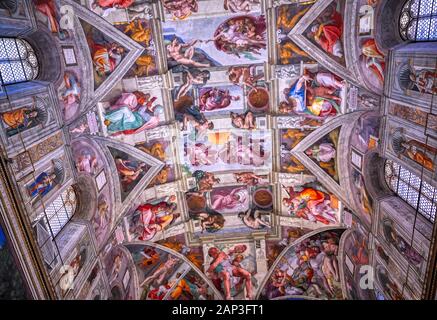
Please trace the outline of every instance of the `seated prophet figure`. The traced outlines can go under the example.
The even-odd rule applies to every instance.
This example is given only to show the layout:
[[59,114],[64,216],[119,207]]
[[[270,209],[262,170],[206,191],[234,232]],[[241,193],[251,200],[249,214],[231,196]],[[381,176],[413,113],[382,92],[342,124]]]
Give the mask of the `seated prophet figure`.
[[147,203],[139,206],[136,211],[136,213],[139,217],[138,223],[141,230],[138,239],[142,241],[151,240],[155,235],[159,231],[163,230],[177,219],[181,215],[175,212],[177,207],[176,203],[163,201],[156,204]]
[[18,133],[34,126],[40,123],[38,120],[38,109],[26,108],[27,107],[5,112],[1,114],[1,118],[6,126],[6,131],[9,136],[12,136]]
[[[317,74],[314,80],[310,75],[304,75],[289,88],[285,89],[284,91],[290,111],[291,110],[298,114],[307,114],[312,117],[317,118],[324,118],[336,115],[340,110],[338,103],[342,100],[333,93],[340,87],[340,85],[337,80],[326,77],[330,74]],[[313,85],[307,84],[310,80]],[[281,109],[286,109],[282,105]]]
[[222,251],[215,247],[211,247],[208,251],[208,255],[212,260],[207,272],[210,276],[212,281],[218,290],[224,291],[226,301],[232,299],[232,292],[234,294],[245,286],[246,292],[246,297],[248,300],[252,299],[253,292],[252,287],[252,274],[247,270],[242,267],[240,263],[244,258],[243,254],[247,249],[247,245],[236,245],[235,247],[227,252]]
[[110,106],[110,111],[105,114],[105,124],[107,127],[108,133],[112,135],[125,134],[134,134],[149,129],[155,128],[159,123],[161,114],[163,113],[163,107],[159,105],[153,106],[147,96],[138,91],[133,93],[123,93],[114,105]]

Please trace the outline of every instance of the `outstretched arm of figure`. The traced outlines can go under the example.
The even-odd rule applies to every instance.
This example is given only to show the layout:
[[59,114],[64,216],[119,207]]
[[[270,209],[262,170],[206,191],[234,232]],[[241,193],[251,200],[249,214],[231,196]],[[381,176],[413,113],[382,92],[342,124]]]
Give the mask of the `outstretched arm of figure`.
[[177,101],[178,100],[187,93],[192,85],[193,81],[193,78],[190,72],[187,72],[187,79],[185,83],[181,86],[179,90],[176,99],[177,97]]
[[216,196],[215,199],[212,204],[212,209],[215,210],[220,207],[223,201],[224,196]]
[[224,257],[224,256],[221,252],[218,257],[217,257],[213,263],[212,262],[208,269],[208,272],[213,272],[214,269],[223,261]]
[[211,39],[206,40],[205,43],[207,43],[219,40],[222,36],[222,32],[219,32],[218,34]]
[[181,47],[184,48],[190,47],[194,46],[197,42],[201,42],[202,41],[198,39],[194,39],[194,40],[190,42],[185,44],[181,44]]
[[305,86],[305,83],[307,79],[305,76],[302,76],[298,81],[297,85],[296,86],[296,91],[300,90],[303,87],[301,86]]

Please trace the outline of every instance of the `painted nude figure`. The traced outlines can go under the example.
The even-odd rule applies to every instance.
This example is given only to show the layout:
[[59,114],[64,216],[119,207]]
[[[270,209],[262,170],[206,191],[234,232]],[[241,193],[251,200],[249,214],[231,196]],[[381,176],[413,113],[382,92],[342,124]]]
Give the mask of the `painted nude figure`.
[[239,212],[238,217],[242,220],[244,224],[250,228],[255,229],[261,229],[265,227],[270,228],[270,224],[266,222],[261,219],[261,211],[257,210],[250,209],[245,212]]
[[244,185],[253,186],[260,184],[263,179],[262,177],[251,172],[242,172],[240,173],[234,173],[234,176],[236,180],[236,182],[246,184]]
[[164,8],[170,13],[171,13],[174,19],[183,20],[187,18],[194,12],[194,13],[198,11],[198,5],[197,0],[165,0],[163,1],[162,1]]
[[204,67],[208,67],[211,65],[208,63],[202,63],[192,60],[195,52],[195,48],[194,46],[197,42],[201,42],[201,40],[194,40],[189,43],[185,44],[179,42],[176,36],[171,43],[167,45],[167,57],[174,59],[178,63],[184,65],[201,68]]
[[167,260],[159,266],[153,274],[149,276],[142,282],[140,286],[142,287],[147,285],[153,281],[156,280],[160,285],[164,280],[165,278],[168,274],[176,265],[179,261],[180,260],[176,257],[169,254]]
[[225,10],[229,10],[234,13],[240,12],[244,12],[246,13],[250,12],[251,8],[251,5],[259,4],[261,0],[224,0],[224,6]]
[[256,75],[256,66],[233,66],[229,68],[228,73],[229,79],[233,84],[242,86],[245,85],[252,89],[255,89],[254,84],[255,86],[256,82],[264,77],[263,73]]
[[180,87],[175,100],[179,100],[182,96],[185,96],[188,92],[190,90],[196,85],[205,85],[210,78],[210,72],[207,70],[191,69],[183,73],[183,78],[184,82],[182,86]]
[[231,112],[230,115],[232,123],[233,126],[240,129],[244,129],[251,130],[256,128],[255,122],[255,118],[252,112],[248,111],[247,113],[243,114],[239,114]]

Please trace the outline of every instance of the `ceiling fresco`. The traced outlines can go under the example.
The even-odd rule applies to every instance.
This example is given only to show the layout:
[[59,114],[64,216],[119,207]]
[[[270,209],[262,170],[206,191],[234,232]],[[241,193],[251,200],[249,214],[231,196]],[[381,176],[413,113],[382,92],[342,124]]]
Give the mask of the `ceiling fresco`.
[[[105,286],[111,299],[182,300],[209,299],[347,299],[376,297],[377,292],[362,292],[359,286],[361,265],[369,264],[369,235],[375,208],[362,163],[357,157],[372,153],[381,142],[379,109],[384,81],[385,55],[374,36],[374,12],[379,9],[380,1],[350,0],[104,0],[34,0],[37,22],[49,33],[63,58],[62,75],[55,87],[58,108],[56,115],[68,142],[63,152],[55,152],[51,162],[39,167],[35,180],[26,176],[18,183],[27,200],[26,206],[40,213],[39,200],[48,201],[59,188],[79,181],[80,194],[87,197],[80,208],[87,212],[72,221],[88,228],[82,241],[92,241],[93,249],[82,253],[85,243],[63,253],[62,260],[74,267],[72,281],[81,285],[64,292],[54,264],[50,266],[54,281],[62,298],[89,297],[94,287]],[[387,221],[387,242],[420,267],[422,256],[393,234]],[[379,293],[396,298],[399,294],[384,263],[378,260]],[[30,115],[49,125],[53,116],[41,106]],[[73,14],[68,26],[61,16],[66,5]],[[39,126],[36,121],[19,130],[29,131]],[[354,215],[353,225],[344,221]],[[7,135],[13,137],[14,131],[8,128]],[[8,115],[1,117],[7,125]],[[73,229],[69,236],[78,236]]]

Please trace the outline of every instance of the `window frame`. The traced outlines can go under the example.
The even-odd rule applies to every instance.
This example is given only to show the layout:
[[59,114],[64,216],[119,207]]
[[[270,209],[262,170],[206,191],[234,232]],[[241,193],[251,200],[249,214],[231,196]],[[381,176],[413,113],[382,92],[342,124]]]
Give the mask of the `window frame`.
[[[398,22],[398,28],[401,38],[406,41],[422,42],[433,41],[437,41],[437,0],[407,0],[402,7]],[[428,33],[427,38],[418,38],[419,23],[428,19],[430,20],[428,26]],[[422,1],[431,2],[431,9],[429,13],[421,13],[421,7]],[[413,1],[418,1],[417,16],[412,15],[411,5]],[[415,30],[414,39],[409,35],[409,31],[413,23],[415,23]],[[432,35],[431,36],[431,32],[434,28],[436,34]],[[408,21],[403,22],[404,19],[408,19]],[[435,21],[433,29],[433,21]]]
[[[385,181],[389,189],[394,192],[397,196],[405,202],[429,222],[434,223],[437,215],[437,188],[428,183],[406,168],[395,161],[387,159],[384,164],[384,175]],[[387,172],[393,170],[395,172]],[[424,206],[428,204],[428,208]]]
[[[37,215],[33,220],[32,224],[35,228],[39,224],[43,226],[46,234],[42,242],[38,242],[40,249],[47,248],[44,250],[54,250],[54,257],[49,261],[45,260],[45,261],[50,271],[59,261],[60,256],[61,256],[56,239],[62,232],[75,215],[79,206],[79,202],[78,193],[74,185],[69,185],[58,194],[54,200],[47,205],[44,202],[44,210]],[[50,221],[55,218],[59,220],[57,214],[63,209],[68,214],[64,224],[62,225],[54,231],[55,228],[51,225]],[[72,209],[69,216],[66,207],[66,202],[64,198],[71,191],[73,195],[72,203],[69,203]],[[57,208],[51,215],[49,219],[47,210],[57,200],[62,202],[62,207]],[[40,235],[44,237],[44,234]]]
[[[4,73],[2,74],[0,70],[0,85],[3,87],[18,84],[25,83],[34,80],[38,77],[40,69],[40,64],[34,49],[27,40],[19,38],[7,37],[0,37],[0,65],[9,65],[10,71],[12,73],[13,81],[6,81],[4,78]],[[17,79],[14,70],[13,64],[17,65],[18,63],[20,66],[20,70],[24,76]],[[15,42],[15,48],[8,51],[8,49],[5,43],[11,41]],[[21,42],[21,48],[26,48],[23,54],[19,47],[18,41]],[[11,57],[11,50],[16,50],[12,53],[15,55],[19,54],[18,57]],[[32,73],[28,72],[26,68],[31,69]]]
[[[53,201],[48,204],[44,206],[44,210],[35,218],[35,222],[43,219],[44,224],[47,228],[51,235],[52,240],[54,240],[71,220],[74,216],[77,210],[78,206],[78,195],[74,187],[70,185],[61,192],[57,196]],[[60,227],[55,228],[50,222],[55,218],[58,220]],[[66,219],[60,220],[59,214],[62,210],[65,215]],[[73,199],[68,199],[67,196],[71,192],[73,195]],[[67,206],[71,207],[71,210],[67,210]],[[46,212],[50,210],[52,212]]]

